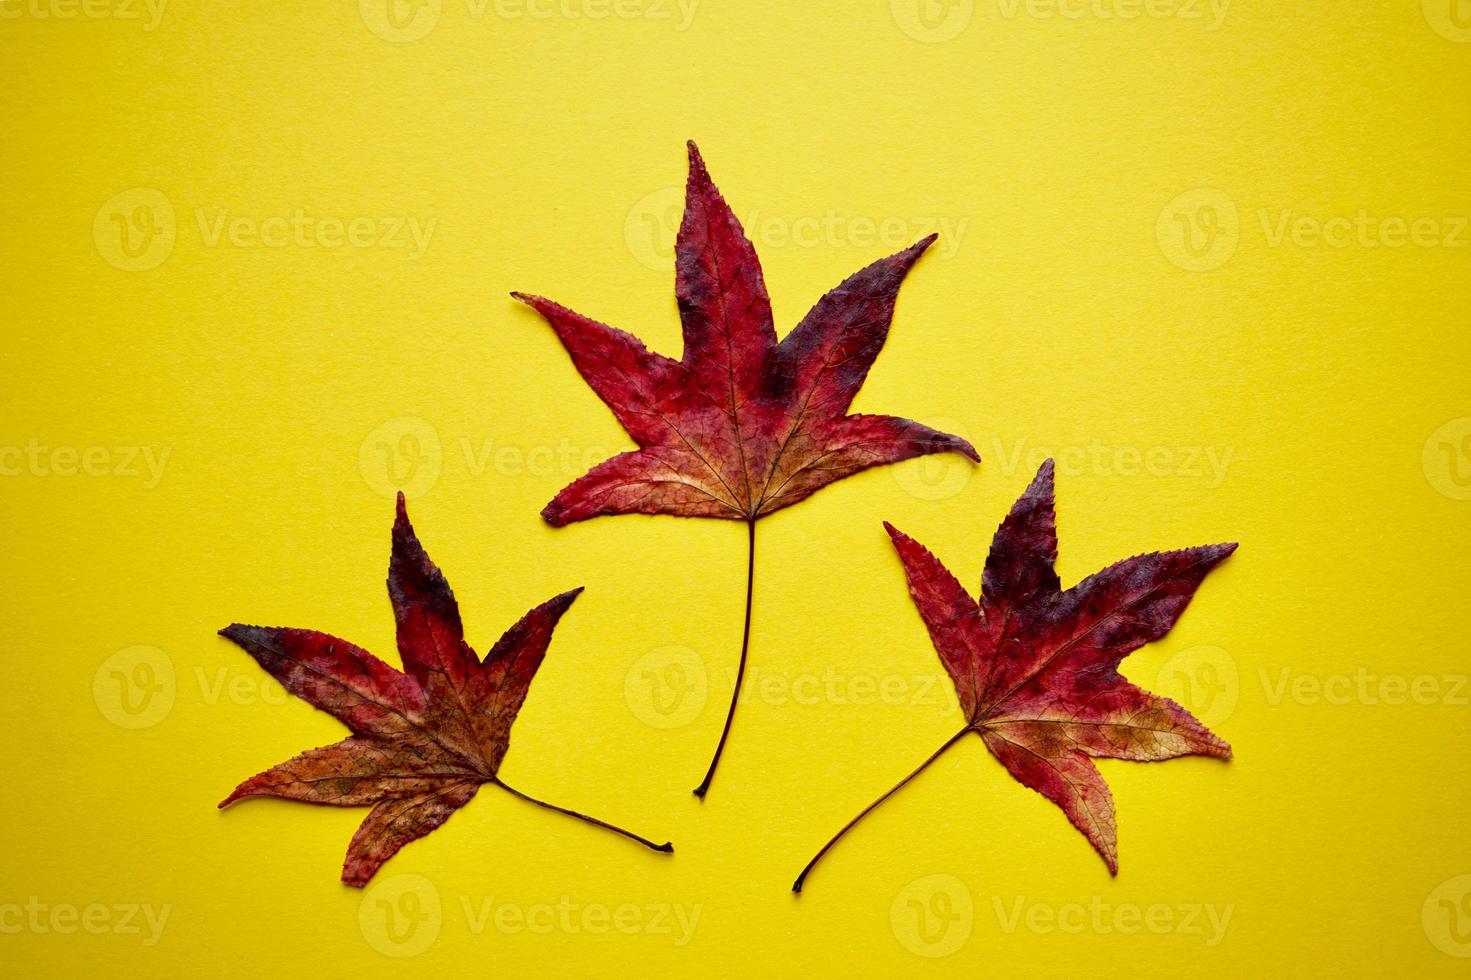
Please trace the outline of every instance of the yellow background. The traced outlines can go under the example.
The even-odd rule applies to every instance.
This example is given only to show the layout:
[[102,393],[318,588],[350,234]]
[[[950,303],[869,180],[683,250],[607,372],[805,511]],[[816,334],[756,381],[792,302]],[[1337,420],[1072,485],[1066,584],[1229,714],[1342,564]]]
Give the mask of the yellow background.
[[[4,319],[0,411],[0,479],[5,861],[0,862],[0,968],[18,974],[310,976],[382,973],[522,975],[1243,974],[1260,971],[1463,974],[1470,925],[1466,657],[1471,531],[1466,239],[1471,28],[1458,27],[1448,0],[1295,4],[1251,0],[1128,19],[1129,0],[1068,16],[992,0],[934,5],[923,20],[912,3],[703,0],[687,24],[674,2],[406,6],[394,22],[372,3],[170,3],[152,30],[144,8],[5,0],[0,55],[10,85],[0,135]],[[716,179],[757,238],[781,330],[847,273],[940,225],[949,233],[904,288],[893,333],[856,405],[965,431],[986,461],[928,460],[859,475],[760,525],[751,691],[709,800],[691,797],[717,735],[739,641],[745,530],[734,523],[627,517],[550,530],[536,511],[592,459],[628,445],[544,325],[506,292],[540,291],[678,353],[668,238],[686,138],[699,139]],[[1055,807],[1011,781],[974,740],[956,749],[835,849],[797,900],[788,883],[829,834],[949,736],[961,719],[924,680],[941,674],[879,523],[887,518],[932,547],[974,589],[991,532],[1044,454],[1057,454],[1064,583],[1139,550],[1241,540],[1170,636],[1127,661],[1129,676],[1192,703],[1237,749],[1234,762],[1103,763],[1119,808],[1121,873],[1115,880]],[[280,693],[217,629],[235,620],[321,628],[395,657],[383,581],[392,513],[390,451],[426,546],[448,574],[480,650],[533,603],[582,583],[521,716],[503,775],[520,789],[677,842],[669,859],[487,789],[442,829],[394,858],[368,896],[337,883],[343,848],[363,813],[264,801],[213,809],[238,779],[342,733],[337,723]],[[331,238],[329,218],[434,221],[428,246],[255,244],[249,229],[297,212]],[[163,934],[42,930],[21,919],[30,898],[53,907],[168,906]],[[539,932],[478,919],[486,900],[515,909],[640,907],[640,932],[595,934],[579,918]],[[709,671],[692,718],[666,729],[647,686],[697,662]],[[1311,228],[1363,212],[1374,234],[1427,218],[1420,243],[1316,242]],[[153,254],[124,254],[113,215],[154,221]],[[700,909],[692,935],[659,931],[647,907]],[[125,448],[170,454],[157,482]],[[222,210],[244,230],[211,237]],[[1283,214],[1308,230],[1276,238]]]

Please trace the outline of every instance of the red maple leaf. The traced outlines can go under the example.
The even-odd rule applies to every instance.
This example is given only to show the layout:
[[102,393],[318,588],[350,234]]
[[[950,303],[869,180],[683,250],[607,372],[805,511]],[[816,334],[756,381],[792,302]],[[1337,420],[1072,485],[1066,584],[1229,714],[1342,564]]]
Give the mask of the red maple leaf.
[[220,805],[221,809],[244,797],[271,796],[315,804],[373,807],[349,845],[341,880],[361,888],[402,846],[433,831],[472,799],[481,785],[491,783],[522,799],[614,831],[661,852],[672,849],[577,812],[534,799],[505,784],[497,774],[509,744],[511,728],[544,657],[555,627],[582,589],[568,591],[532,609],[502,636],[482,660],[465,641],[456,600],[445,578],[420,545],[407,515],[404,496],[399,494],[387,586],[397,625],[398,648],[405,669],[402,673],[352,643],[315,631],[233,624],[220,633],[243,648],[288,691],[344,723],[353,734],[341,742],[307,751],[243,782]]
[[[869,467],[951,450],[979,460],[969,442],[903,418],[847,412],[887,337],[900,284],[936,236],[866,267],[829,292],[780,343],[759,261],[740,224],[712,182],[697,148],[691,142],[686,210],[676,243],[676,295],[683,328],[684,354],[679,362],[648,350],[637,338],[535,295],[512,294],[538,311],[551,325],[581,374],[640,448],[609,459],[559,492],[541,513],[554,526],[610,514],[641,513],[741,520],[750,525],[748,564],[754,560],[754,525],[759,518],[803,500],[822,487]],[[749,637],[750,571],[748,567],[746,635],[726,727],[706,778],[696,793],[704,796],[723,747],[743,675]]]
[[1164,636],[1175,624],[1206,575],[1236,549],[1234,542],[1141,555],[1118,562],[1064,591],[1054,568],[1057,553],[1052,460],[1048,460],[996,532],[985,566],[979,603],[926,548],[885,523],[905,569],[910,593],[957,693],[967,724],[908,777],[869,806],[823,847],[793,884],[796,892],[817,862],[854,825],[968,734],[975,733],[1015,779],[1057,804],[1097,850],[1113,875],[1117,873],[1116,829],[1112,796],[1091,759],[1110,758],[1148,762],[1195,754],[1228,759],[1232,749],[1176,703],[1132,685],[1116,670],[1125,655]]

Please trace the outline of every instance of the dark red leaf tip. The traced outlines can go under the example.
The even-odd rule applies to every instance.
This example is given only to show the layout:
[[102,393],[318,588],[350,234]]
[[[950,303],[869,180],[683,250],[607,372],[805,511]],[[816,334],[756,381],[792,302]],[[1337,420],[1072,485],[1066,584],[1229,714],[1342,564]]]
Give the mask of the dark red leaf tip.
[[1225,542],[1178,549],[1180,553],[1190,555],[1197,560],[1210,566],[1214,567],[1223,562],[1235,552],[1239,545],[1235,542]]
[[398,555],[403,548],[417,549],[421,547],[407,511],[406,498],[403,492],[399,491],[397,495],[396,514],[391,536],[393,547],[393,554]]
[[886,266],[898,274],[901,279],[907,275],[909,271],[938,239],[938,233],[933,233],[888,258],[878,260],[877,266]]
[[265,632],[266,628],[238,623],[234,623],[218,631],[218,635],[231,641],[243,647],[251,639]]
[[530,307],[539,314],[552,325],[556,326],[554,319],[558,314],[571,314],[570,310],[558,303],[537,294],[533,294],[517,291],[513,291],[510,296],[517,301]]
[[217,804],[217,809],[225,809],[235,802],[248,796],[251,795],[247,788],[253,780],[247,780],[239,785],[225,798]]
[[555,615],[559,616],[564,613],[584,590],[586,586],[579,586],[554,597],[545,604]]

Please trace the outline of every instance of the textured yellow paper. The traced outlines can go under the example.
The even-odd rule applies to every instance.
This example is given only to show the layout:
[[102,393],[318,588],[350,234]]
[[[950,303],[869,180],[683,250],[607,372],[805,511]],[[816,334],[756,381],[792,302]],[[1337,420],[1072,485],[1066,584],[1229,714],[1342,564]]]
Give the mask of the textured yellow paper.
[[[5,635],[0,971],[14,976],[699,975],[1255,975],[1277,972],[1457,975],[1471,952],[1466,578],[1471,571],[1471,420],[1467,194],[1471,8],[1457,0],[1299,4],[1203,0],[826,0],[446,0],[263,4],[0,0],[0,59],[9,83],[0,135],[4,326],[0,350],[0,603]],[[903,291],[893,334],[857,403],[970,435],[986,461],[928,460],[860,475],[762,523],[749,696],[709,801],[691,798],[718,732],[739,641],[745,531],[725,523],[622,517],[551,531],[536,511],[585,465],[628,445],[544,326],[506,292],[541,291],[678,352],[670,251],[690,137],[757,240],[783,330],[847,273],[936,229],[943,236]],[[960,721],[879,523],[885,518],[929,544],[974,588],[993,528],[1044,455],[1056,455],[1065,583],[1136,551],[1234,539],[1243,543],[1164,642],[1127,661],[1129,676],[1188,703],[1237,748],[1234,763],[1102,764],[1118,803],[1122,873],[1114,880],[1055,808],[1009,780],[977,742],[952,753],[837,848],[795,900],[789,882],[828,834],[948,737]],[[487,789],[441,831],[401,852],[366,894],[337,884],[342,851],[362,813],[262,802],[213,810],[237,779],[341,733],[333,721],[283,697],[216,629],[234,620],[323,628],[394,658],[384,581],[394,485],[407,487],[419,532],[454,584],[479,649],[535,602],[586,584],[531,692],[504,772],[517,787],[677,843],[671,860]]]

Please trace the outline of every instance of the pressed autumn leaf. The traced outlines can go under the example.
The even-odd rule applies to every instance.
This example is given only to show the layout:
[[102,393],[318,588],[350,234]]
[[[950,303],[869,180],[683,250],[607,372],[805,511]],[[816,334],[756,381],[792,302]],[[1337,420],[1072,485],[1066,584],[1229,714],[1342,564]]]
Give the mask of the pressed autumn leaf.
[[457,603],[447,581],[416,538],[400,493],[387,583],[404,671],[398,671],[354,644],[316,631],[234,624],[220,633],[243,648],[288,691],[341,721],[353,734],[341,742],[307,751],[243,782],[220,805],[221,809],[244,797],[269,796],[323,805],[373,807],[350,843],[341,879],[360,888],[404,845],[431,832],[472,799],[481,785],[491,783],[519,798],[611,830],[661,852],[672,849],[583,814],[534,799],[502,782],[497,773],[509,746],[511,728],[544,657],[556,625],[582,589],[567,591],[530,610],[481,659],[465,641]]
[[1126,655],[1170,632],[1206,575],[1236,549],[1234,542],[1140,555],[1114,564],[1064,591],[1054,568],[1057,553],[1052,460],[1047,461],[996,532],[986,563],[978,602],[924,546],[885,523],[906,572],[910,594],[955,689],[967,724],[914,771],[858,815],[821,849],[793,884],[798,893],[811,869],[853,826],[969,734],[975,733],[1016,780],[1057,804],[1103,858],[1111,874],[1118,873],[1116,829],[1112,794],[1091,760],[1104,757],[1149,763],[1192,754],[1228,759],[1232,749],[1179,705],[1129,683],[1116,669]]
[[695,793],[705,795],[728,736],[749,647],[756,521],[802,500],[822,487],[867,468],[949,450],[980,459],[968,442],[909,420],[886,415],[848,414],[848,409],[887,338],[899,287],[936,235],[866,267],[829,292],[780,343],[760,263],[737,218],[712,182],[697,148],[690,142],[686,208],[676,243],[676,296],[683,327],[684,355],[677,361],[651,351],[635,337],[538,296],[513,293],[547,319],[571,357],[574,366],[640,448],[605,461],[558,493],[541,514],[554,527],[603,515],[638,513],[739,520],[748,523],[747,605],[740,663],[725,728],[705,779]]

